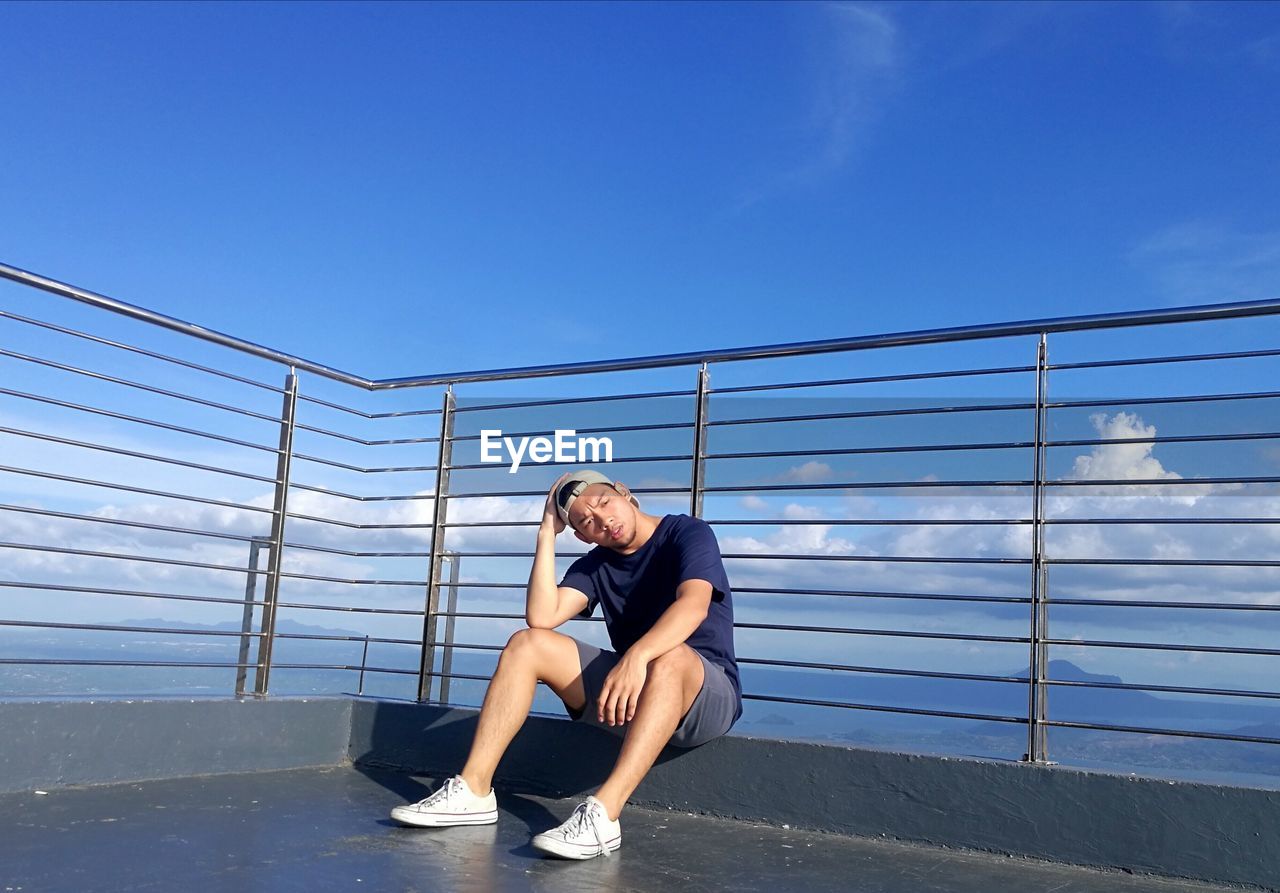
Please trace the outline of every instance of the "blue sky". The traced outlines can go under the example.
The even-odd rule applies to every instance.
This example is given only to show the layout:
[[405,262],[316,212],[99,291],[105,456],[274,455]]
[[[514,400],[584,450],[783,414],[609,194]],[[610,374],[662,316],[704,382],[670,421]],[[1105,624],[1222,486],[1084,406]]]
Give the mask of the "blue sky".
[[[491,368],[1280,296],[1280,4],[52,4],[1,4],[0,260],[371,377]],[[709,495],[707,516],[816,523],[717,529],[726,553],[926,557],[1027,555],[1028,528],[929,526],[930,520],[1026,517],[1027,494],[804,493]],[[734,558],[734,586],[1027,594],[1027,569],[860,565]],[[1094,480],[1277,473],[1280,453],[1273,440],[1230,445],[1088,446],[1052,451],[1050,475]],[[711,484],[1028,477],[1027,452],[826,459],[756,465],[712,462]],[[1055,526],[1048,542],[1054,557],[1254,558],[1274,553],[1279,524],[1245,528]],[[713,385],[1033,363],[1035,339],[716,366]],[[715,429],[712,450],[1029,439],[1025,413],[890,421],[880,428]],[[271,486],[7,436],[3,463],[268,507]],[[1026,617],[1001,607],[935,609],[879,600],[797,601],[758,595],[738,600],[739,619],[1021,633]],[[266,516],[6,474],[3,501],[212,531],[265,534]],[[1026,649],[743,633],[740,653],[1000,673],[1017,670]],[[1222,571],[1054,569],[1056,596],[1276,602],[1275,569]],[[271,476],[272,457],[6,397],[0,424]],[[1056,635],[1268,646],[1279,614],[1107,609],[1057,613]],[[1086,487],[1060,489],[1048,507],[1053,517],[1275,517],[1274,491],[1195,484],[1101,494]],[[1273,388],[1280,365],[1274,359],[1054,373],[1052,398],[1242,392]],[[1275,430],[1275,400],[1054,412],[1051,438]],[[273,426],[0,358],[0,382],[270,444]],[[246,546],[0,512],[0,539],[243,566]],[[1277,347],[1279,317],[1199,327],[1054,336],[1052,360]],[[0,578],[232,595],[244,590],[240,575],[94,559],[60,560],[27,549],[0,568]],[[274,414],[280,399],[4,322],[3,346]],[[816,393],[782,391],[747,409],[713,397],[713,417],[849,408],[849,400],[1029,401],[1033,383],[1025,373],[995,381],[960,379]],[[1053,654],[1132,680],[1265,687],[1275,661],[1062,648]],[[279,371],[0,283],[0,305],[280,383]],[[37,594],[5,603],[14,616],[112,621],[178,609],[171,604]],[[463,389],[468,396],[692,388],[690,367],[611,377]],[[428,502],[358,504],[294,489],[292,510],[366,521],[429,521]],[[360,477],[299,461],[293,481],[368,495],[431,492],[431,475]],[[291,550],[285,569],[343,577],[419,579],[420,559],[362,561]],[[292,521],[286,539],[338,548],[423,549],[422,531],[368,534]],[[298,449],[362,465],[432,463],[433,448],[358,448],[305,433]],[[377,591],[286,582],[286,597],[420,609],[421,587]],[[304,375],[303,392],[375,410],[438,405],[438,389],[365,396]],[[435,434],[433,417],[362,424],[307,404],[303,420],[373,438]],[[500,470],[455,473],[454,489],[540,489],[559,470],[526,466],[515,481]],[[539,499],[497,497],[451,503],[451,519],[534,518]],[[291,619],[409,637],[403,619],[296,612]],[[641,487],[687,486],[688,464],[636,464],[616,476]],[[687,428],[619,438],[619,454],[688,450]],[[454,535],[450,548],[528,550],[528,529]],[[484,583],[524,579],[527,559],[468,562],[464,574]],[[537,416],[549,429],[627,412],[610,404]],[[512,610],[512,591],[470,590],[473,610]],[[850,518],[917,518],[920,527],[853,528],[822,522]],[[479,622],[459,635],[500,642],[510,630]],[[681,496],[645,502],[652,512],[686,510]],[[187,620],[216,621],[222,609],[190,609]]]
[[375,376],[678,350],[1272,296],[1280,263],[1280,8],[1273,4],[143,4],[4,4],[0,89],[7,120],[0,132],[0,230],[4,261]]

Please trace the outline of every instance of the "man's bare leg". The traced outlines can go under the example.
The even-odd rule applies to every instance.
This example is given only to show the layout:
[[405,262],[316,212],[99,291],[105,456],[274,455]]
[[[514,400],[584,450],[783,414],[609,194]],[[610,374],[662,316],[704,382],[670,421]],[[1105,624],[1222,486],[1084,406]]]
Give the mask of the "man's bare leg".
[[568,705],[575,709],[583,709],[586,699],[577,647],[571,637],[547,629],[523,629],[513,634],[503,651],[497,668],[488,686],[468,759],[460,774],[475,794],[485,796],[490,791],[493,775],[501,758],[528,716],[539,679],[543,681]]
[[610,820],[617,820],[626,801],[649,770],[699,693],[703,682],[704,670],[700,657],[688,646],[683,644],[649,663],[648,674],[614,769],[595,795],[605,806]]

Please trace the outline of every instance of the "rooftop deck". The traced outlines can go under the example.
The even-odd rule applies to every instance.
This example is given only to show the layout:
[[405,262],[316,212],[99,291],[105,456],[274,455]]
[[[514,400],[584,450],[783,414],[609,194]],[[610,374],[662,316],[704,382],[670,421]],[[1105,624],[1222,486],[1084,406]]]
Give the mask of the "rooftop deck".
[[789,829],[680,812],[629,807],[623,814],[623,848],[613,855],[579,863],[545,857],[528,845],[531,835],[561,822],[576,801],[509,793],[498,785],[500,820],[495,826],[441,829],[403,829],[386,817],[390,806],[426,795],[439,779],[362,768],[336,767],[233,774],[0,795],[0,873],[5,891],[108,893],[139,891],[315,890],[444,891],[648,891],[674,889],[754,891],[804,890],[808,893],[1045,890],[1061,893],[1167,893],[1225,888],[961,851]]

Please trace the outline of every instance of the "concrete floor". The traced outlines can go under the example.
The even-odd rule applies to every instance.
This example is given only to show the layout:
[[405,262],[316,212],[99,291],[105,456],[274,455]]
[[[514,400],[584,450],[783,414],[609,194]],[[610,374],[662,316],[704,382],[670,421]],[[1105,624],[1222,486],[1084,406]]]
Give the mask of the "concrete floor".
[[386,817],[390,806],[427,795],[435,781],[354,767],[292,770],[62,789],[0,796],[0,893],[33,893],[151,891],[266,893],[375,890],[385,893],[456,891],[619,891],[714,890],[822,893],[928,893],[932,891],[1054,891],[1060,893],[1185,893],[1222,888],[1008,858],[839,836],[630,807],[622,814],[623,849],[609,856],[578,863],[548,858],[529,847],[529,837],[567,818],[577,800],[552,800],[497,791],[501,816],[496,826],[408,830]]

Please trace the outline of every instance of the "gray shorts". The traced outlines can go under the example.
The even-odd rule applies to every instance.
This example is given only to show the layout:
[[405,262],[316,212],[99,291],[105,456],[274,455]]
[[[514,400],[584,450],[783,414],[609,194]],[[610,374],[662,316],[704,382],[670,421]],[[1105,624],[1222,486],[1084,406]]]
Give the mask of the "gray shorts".
[[[736,694],[732,684],[722,668],[699,653],[704,669],[703,685],[690,708],[678,725],[669,743],[681,748],[693,748],[725,734],[733,724],[738,705]],[[575,639],[579,656],[586,703],[584,711],[575,711],[565,705],[566,711],[572,720],[600,728],[622,737],[630,726],[629,722],[614,726],[599,721],[597,701],[607,675],[620,659],[620,655]]]

